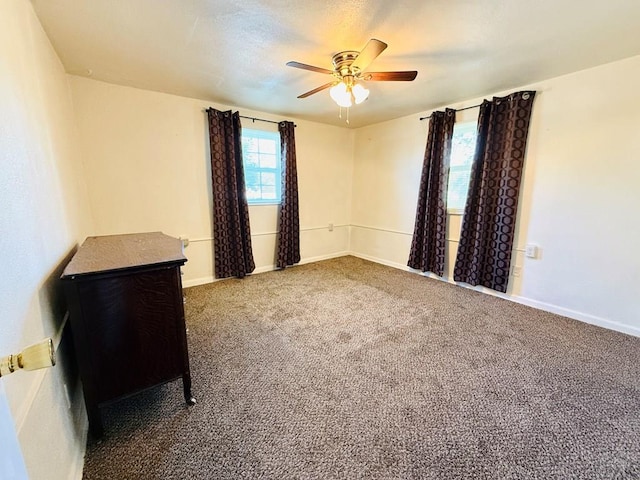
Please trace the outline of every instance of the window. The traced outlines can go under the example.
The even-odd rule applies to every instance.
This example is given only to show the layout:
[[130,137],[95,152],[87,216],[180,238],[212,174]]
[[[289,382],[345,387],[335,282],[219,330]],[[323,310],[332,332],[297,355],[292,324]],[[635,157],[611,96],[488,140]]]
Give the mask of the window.
[[280,141],[279,133],[266,131],[242,129],[242,149],[247,199],[249,204],[272,204],[281,202],[281,174]]
[[447,211],[451,214],[462,214],[464,210],[466,199],[472,163],[476,145],[477,129],[476,122],[455,123],[452,141],[447,198]]

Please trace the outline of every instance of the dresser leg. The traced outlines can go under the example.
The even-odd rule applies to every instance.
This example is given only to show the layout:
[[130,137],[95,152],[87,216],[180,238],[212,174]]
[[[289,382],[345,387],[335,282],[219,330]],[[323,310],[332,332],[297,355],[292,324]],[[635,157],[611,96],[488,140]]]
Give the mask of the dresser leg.
[[101,439],[104,435],[104,430],[100,412],[98,406],[91,406],[87,405],[87,412],[89,423],[89,429],[92,436],[96,439]]
[[184,395],[185,400],[188,405],[193,405],[196,403],[196,399],[192,396],[191,389],[191,379],[189,373],[185,373],[182,377],[183,381],[183,385]]

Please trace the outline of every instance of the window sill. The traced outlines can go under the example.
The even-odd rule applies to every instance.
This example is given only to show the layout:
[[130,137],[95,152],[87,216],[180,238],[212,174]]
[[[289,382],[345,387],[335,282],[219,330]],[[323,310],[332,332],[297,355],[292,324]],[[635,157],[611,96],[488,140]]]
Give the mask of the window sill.
[[280,205],[281,203],[282,202],[274,201],[272,202],[248,202],[248,205],[249,207],[254,206],[263,206]]
[[464,210],[462,209],[447,209],[447,215],[455,215],[462,216],[464,212]]

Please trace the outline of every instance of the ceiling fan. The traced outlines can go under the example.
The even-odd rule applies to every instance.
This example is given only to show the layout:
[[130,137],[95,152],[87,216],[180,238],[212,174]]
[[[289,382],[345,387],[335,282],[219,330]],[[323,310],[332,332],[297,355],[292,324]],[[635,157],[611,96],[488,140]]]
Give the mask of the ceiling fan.
[[361,52],[348,50],[336,53],[332,58],[333,70],[313,66],[298,62],[291,61],[286,64],[288,66],[330,75],[334,77],[332,81],[298,96],[298,98],[305,98],[330,87],[330,95],[340,107],[351,107],[354,103],[359,104],[368,97],[369,91],[359,81],[413,81],[417,75],[417,71],[369,72],[365,71],[373,61],[387,48],[387,44],[377,39],[370,39]]

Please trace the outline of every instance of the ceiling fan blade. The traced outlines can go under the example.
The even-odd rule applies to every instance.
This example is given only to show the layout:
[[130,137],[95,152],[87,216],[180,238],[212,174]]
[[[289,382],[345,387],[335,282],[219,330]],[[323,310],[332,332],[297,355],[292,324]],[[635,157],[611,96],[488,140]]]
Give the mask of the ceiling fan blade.
[[418,71],[395,71],[393,72],[368,72],[362,76],[363,79],[371,81],[412,81],[416,78]]
[[326,89],[331,87],[337,83],[338,82],[330,82],[323,85],[312,90],[302,94],[297,97],[298,98],[305,98],[318,92]]
[[288,66],[320,73],[329,74],[333,74],[333,71],[319,67],[317,67],[298,62],[292,61],[286,63],[287,67]]
[[370,39],[363,49],[357,57],[353,62],[351,66],[363,71],[387,48],[387,44],[379,40],[375,39]]

